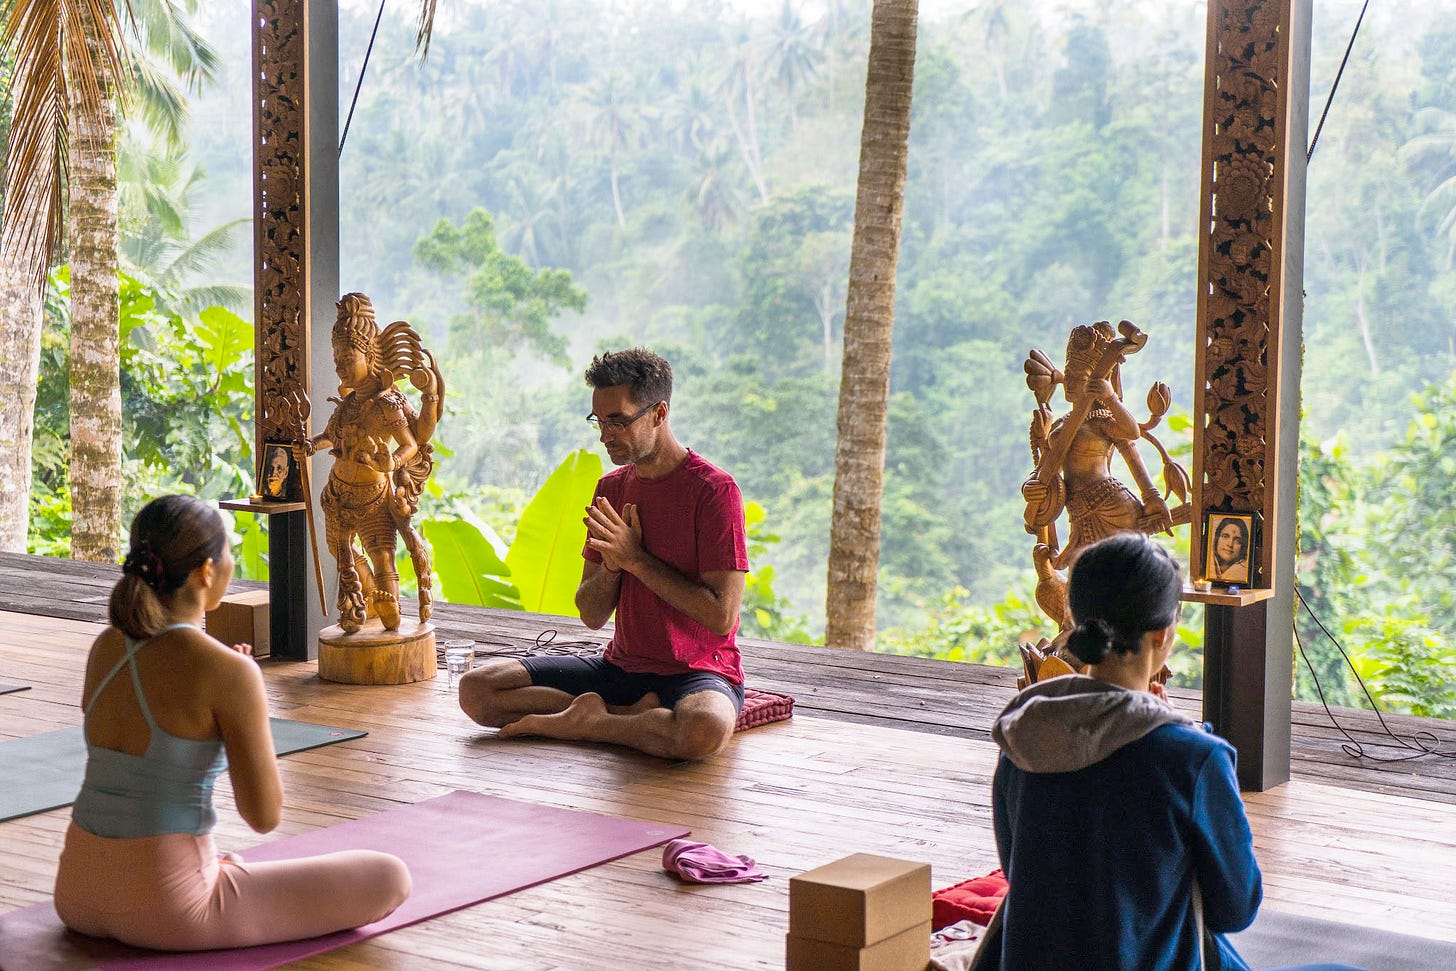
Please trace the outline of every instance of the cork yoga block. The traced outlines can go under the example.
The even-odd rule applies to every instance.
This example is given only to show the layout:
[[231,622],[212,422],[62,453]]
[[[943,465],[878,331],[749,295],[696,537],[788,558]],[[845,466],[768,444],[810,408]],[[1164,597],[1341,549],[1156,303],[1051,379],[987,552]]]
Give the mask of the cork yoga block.
[[204,626],[207,633],[228,646],[245,643],[251,645],[253,657],[265,657],[270,655],[270,616],[269,591],[264,589],[228,593],[216,607],[205,614]]

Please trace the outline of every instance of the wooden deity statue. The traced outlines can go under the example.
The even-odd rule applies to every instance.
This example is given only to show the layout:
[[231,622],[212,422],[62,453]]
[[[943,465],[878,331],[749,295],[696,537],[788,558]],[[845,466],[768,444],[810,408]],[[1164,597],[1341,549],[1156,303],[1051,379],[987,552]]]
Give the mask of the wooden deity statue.
[[[398,632],[401,626],[398,573],[395,566],[397,539],[403,538],[419,583],[418,617],[422,629],[432,612],[430,552],[412,523],[422,489],[434,466],[432,436],[442,413],[444,382],[433,355],[423,347],[418,333],[405,321],[395,321],[380,331],[370,299],[362,293],[348,293],[340,300],[331,339],[341,395],[323,433],[306,442],[310,454],[325,449],[335,458],[322,497],[326,542],[338,568],[338,625],[347,636],[362,631],[369,617],[377,617],[385,632]],[[421,395],[418,411],[395,383],[406,376]],[[429,671],[420,677],[434,676],[433,634],[429,635]]]
[[[1058,638],[1023,650],[1029,681],[1035,681],[1044,656],[1052,655],[1074,665],[1076,661],[1058,650],[1072,624],[1068,607],[1065,572],[1083,548],[1104,537],[1127,531],[1160,532],[1190,521],[1190,478],[1151,433],[1172,404],[1169,387],[1155,382],[1147,394],[1148,420],[1140,423],[1123,403],[1120,369],[1127,357],[1143,348],[1148,337],[1126,319],[1115,329],[1106,321],[1074,327],[1067,343],[1065,371],[1058,370],[1044,351],[1033,349],[1024,365],[1028,386],[1037,400],[1030,427],[1030,444],[1035,470],[1023,485],[1026,530],[1037,538],[1032,557],[1038,577],[1035,597],[1042,610],[1058,625]],[[1158,491],[1137,447],[1140,440],[1147,440],[1162,457],[1163,491]],[[1139,491],[1135,495],[1113,472],[1114,454],[1122,460]],[[1059,384],[1071,410],[1055,419],[1050,401]],[[1057,524],[1064,510],[1068,519],[1066,543],[1060,542]],[[1170,510],[1165,498],[1174,496],[1179,504]],[[1052,670],[1064,674],[1068,668],[1052,664]]]

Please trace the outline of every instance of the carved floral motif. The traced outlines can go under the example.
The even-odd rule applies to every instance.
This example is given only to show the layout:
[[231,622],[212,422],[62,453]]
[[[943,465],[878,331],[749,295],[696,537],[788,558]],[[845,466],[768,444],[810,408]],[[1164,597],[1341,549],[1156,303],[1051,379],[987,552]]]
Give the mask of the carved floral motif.
[[1216,92],[1213,109],[1211,212],[1206,214],[1209,292],[1204,301],[1205,365],[1202,504],[1206,509],[1265,510],[1266,476],[1270,292],[1275,228],[1276,161],[1280,128],[1277,113],[1279,82],[1278,30],[1282,4],[1268,0],[1218,0],[1218,40],[1209,73]]
[[307,432],[305,299],[308,292],[306,249],[304,54],[304,0],[255,0],[253,11],[255,84],[255,290],[257,415],[256,424],[258,441],[303,441]]

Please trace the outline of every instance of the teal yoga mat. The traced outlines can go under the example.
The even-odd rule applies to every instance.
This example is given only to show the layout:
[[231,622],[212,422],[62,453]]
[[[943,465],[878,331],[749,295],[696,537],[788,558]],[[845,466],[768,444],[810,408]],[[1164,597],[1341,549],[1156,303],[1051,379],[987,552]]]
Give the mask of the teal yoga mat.
[[[82,782],[86,759],[85,743],[82,728],[78,726],[0,743],[0,822],[69,805],[74,801]],[[366,732],[277,718],[271,718],[271,728],[277,755],[283,755],[365,736]]]

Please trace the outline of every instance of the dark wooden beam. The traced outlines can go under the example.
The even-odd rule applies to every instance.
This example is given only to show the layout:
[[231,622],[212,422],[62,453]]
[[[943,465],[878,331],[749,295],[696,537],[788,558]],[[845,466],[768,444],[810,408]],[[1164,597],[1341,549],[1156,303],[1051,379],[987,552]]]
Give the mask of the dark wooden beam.
[[[255,454],[262,455],[265,441],[298,442],[310,429],[310,412],[327,394],[311,394],[311,388],[333,388],[329,335],[338,291],[338,194],[337,0],[255,0],[252,6],[254,125]],[[310,562],[304,511],[270,512],[270,590],[275,656],[305,660],[317,657],[317,633],[325,623]],[[311,483],[316,496],[329,468],[326,455],[314,460]],[[331,590],[333,569],[324,561],[324,584]]]
[[[1198,511],[1257,513],[1261,527],[1251,583],[1272,590],[1270,598],[1244,606],[1212,604],[1207,607],[1205,646],[1205,716],[1238,750],[1240,783],[1247,789],[1262,790],[1288,781],[1293,658],[1294,570],[1311,0],[1209,0],[1203,149],[1196,371],[1194,504]],[[1201,573],[1207,539],[1195,525],[1192,547],[1194,573]]]

